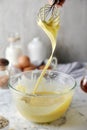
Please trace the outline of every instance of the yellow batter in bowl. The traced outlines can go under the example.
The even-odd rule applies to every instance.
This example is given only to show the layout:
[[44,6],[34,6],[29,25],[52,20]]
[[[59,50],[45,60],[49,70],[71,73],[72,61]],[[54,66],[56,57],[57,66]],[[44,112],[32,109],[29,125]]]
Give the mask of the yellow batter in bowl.
[[24,72],[18,75],[13,77],[11,80],[13,82],[10,82],[10,88],[12,92],[13,97],[17,108],[20,113],[27,119],[34,122],[41,123],[50,122],[55,120],[59,118],[64,115],[68,108],[71,103],[75,86],[76,86],[76,83],[74,79],[70,76],[66,74],[60,72],[56,72],[52,70],[50,71],[46,71],[46,74],[40,84],[35,94],[32,94],[33,89],[36,83],[37,79],[41,73],[41,71],[37,71],[36,73],[30,72]]

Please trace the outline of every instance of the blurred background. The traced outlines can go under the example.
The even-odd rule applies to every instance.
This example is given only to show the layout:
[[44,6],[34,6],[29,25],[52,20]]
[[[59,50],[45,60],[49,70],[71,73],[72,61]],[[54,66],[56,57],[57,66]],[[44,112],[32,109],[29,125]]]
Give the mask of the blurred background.
[[[39,8],[49,1],[45,0],[0,0],[0,56],[4,54],[1,53],[4,52],[5,48],[8,44],[7,39],[10,33],[14,33],[18,32],[21,37],[21,44],[23,44],[26,49],[28,43],[35,37],[40,37],[40,39],[45,43],[43,44],[47,46],[48,56],[49,57],[51,50],[51,46],[50,42],[48,38],[45,34],[38,26],[36,21]],[[87,0],[66,0],[66,1],[63,7],[60,11],[61,13],[61,26],[60,30],[58,34],[57,42],[57,46],[54,54],[58,59],[60,63],[64,63],[76,61],[82,61],[80,62],[87,61]]]

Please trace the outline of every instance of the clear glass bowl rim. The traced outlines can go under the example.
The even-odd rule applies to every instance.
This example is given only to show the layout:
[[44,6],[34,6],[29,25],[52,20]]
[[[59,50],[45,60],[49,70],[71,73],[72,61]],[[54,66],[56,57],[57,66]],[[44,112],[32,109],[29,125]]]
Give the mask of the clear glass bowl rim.
[[[47,71],[51,72],[55,72],[59,74],[62,74],[62,76],[60,77],[71,78],[69,79],[73,81],[73,84],[71,88],[70,89],[69,88],[67,92],[63,92],[53,95],[55,94],[51,95],[53,94],[49,95],[40,95],[34,94],[24,93],[18,90],[11,86],[13,85],[10,84],[10,80],[13,78],[16,78],[25,73],[28,73],[33,71],[20,72],[22,73],[16,74],[16,75],[11,77],[9,81],[9,85],[8,83],[9,88],[10,88],[16,92],[17,93],[24,96],[31,97],[50,97],[51,96],[52,97],[62,95],[68,93],[74,89],[75,89],[75,88],[77,84],[75,79],[70,75],[63,72],[62,72],[55,70],[48,70],[45,72],[49,72]],[[42,70],[38,70],[37,73],[40,72],[41,74]]]

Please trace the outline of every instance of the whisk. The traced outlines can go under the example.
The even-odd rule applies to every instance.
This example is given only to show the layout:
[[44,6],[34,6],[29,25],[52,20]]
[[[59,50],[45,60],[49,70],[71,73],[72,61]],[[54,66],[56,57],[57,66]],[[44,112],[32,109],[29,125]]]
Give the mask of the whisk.
[[[38,19],[41,19],[41,21],[48,21],[51,17],[52,19],[52,21],[53,19],[56,23],[59,23],[60,15],[59,17],[59,12],[58,8],[55,7],[50,5],[46,4],[44,7],[40,8],[38,15]],[[57,21],[55,21],[55,20],[56,20]]]
[[65,0],[52,0],[52,4],[50,5],[48,5],[48,4],[43,7],[39,10],[38,17],[39,19],[40,17],[41,21],[46,21],[52,16],[53,19],[57,18],[58,21],[59,19],[58,14],[59,16],[59,11],[57,7],[54,5],[62,6],[64,4]]
[[[40,9],[38,15],[37,23],[39,24],[38,20],[39,22],[41,19],[41,21],[46,23],[46,27],[49,28],[49,31],[52,31],[53,28],[54,34],[53,33],[55,39],[57,35],[56,36],[59,26],[60,28],[60,18],[59,9],[55,7],[53,7],[50,5],[47,4],[41,8]],[[42,26],[43,30],[44,30],[44,29]]]

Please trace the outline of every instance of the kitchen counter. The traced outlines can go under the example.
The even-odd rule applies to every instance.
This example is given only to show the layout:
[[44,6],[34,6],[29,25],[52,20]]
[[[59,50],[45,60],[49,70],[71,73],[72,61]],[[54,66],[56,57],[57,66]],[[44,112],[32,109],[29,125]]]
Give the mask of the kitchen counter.
[[13,130],[75,130],[73,129],[80,130],[86,130],[87,128],[87,94],[81,91],[80,86],[79,88],[79,83],[80,79],[79,78],[78,83],[73,99],[72,103],[70,107],[65,115],[65,116],[60,119],[48,124],[49,123],[45,124],[38,124],[32,123],[23,118],[16,109],[12,101],[12,99],[11,94],[9,89],[5,90],[0,90],[0,115],[2,115],[6,117],[10,120],[10,128]]

